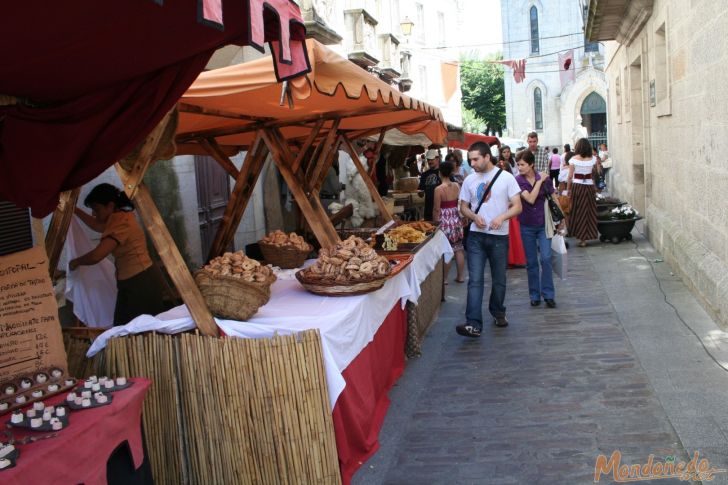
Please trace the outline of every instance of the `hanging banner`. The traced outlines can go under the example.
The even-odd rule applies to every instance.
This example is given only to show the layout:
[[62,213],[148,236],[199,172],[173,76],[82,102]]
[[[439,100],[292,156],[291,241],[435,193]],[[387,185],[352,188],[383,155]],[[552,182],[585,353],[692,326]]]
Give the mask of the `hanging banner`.
[[0,383],[18,376],[31,374],[35,371],[57,367],[66,371],[67,363],[54,291],[49,277],[47,255],[42,247],[35,247],[31,249],[0,257]]

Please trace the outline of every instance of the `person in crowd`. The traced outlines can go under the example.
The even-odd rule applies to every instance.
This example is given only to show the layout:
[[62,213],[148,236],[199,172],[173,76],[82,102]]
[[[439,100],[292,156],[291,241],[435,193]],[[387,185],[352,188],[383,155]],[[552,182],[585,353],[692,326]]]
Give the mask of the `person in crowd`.
[[596,147],[592,147],[592,160],[594,161],[593,176],[592,180],[593,180],[596,191],[600,193],[606,188],[606,185],[604,179],[603,171]]
[[555,289],[553,280],[551,260],[551,242],[547,236],[545,229],[545,212],[546,194],[554,193],[554,189],[549,177],[546,173],[537,173],[534,169],[535,158],[530,151],[526,151],[518,162],[519,175],[516,179],[521,190],[522,206],[522,213],[518,216],[520,224],[523,242],[526,254],[528,283],[531,307],[540,305],[542,297],[548,308],[556,308]]
[[598,155],[602,168],[604,181],[607,186],[609,182],[608,175],[612,167],[612,161],[608,151],[606,143],[601,143],[599,147]]
[[382,196],[387,196],[391,185],[393,182],[393,176],[386,157],[381,152],[380,154],[375,168],[376,170],[376,184],[378,193]]
[[577,141],[575,148],[575,154],[569,161],[569,174],[566,193],[571,202],[571,211],[569,219],[569,234],[579,240],[579,247],[586,247],[587,241],[598,238],[596,211],[596,197],[594,183],[592,176],[595,164],[590,143],[587,138],[582,138]]
[[563,167],[564,163],[564,160],[568,154],[572,153],[573,155],[570,144],[566,143],[568,144],[564,144],[563,149],[564,150],[561,156],[561,164]]
[[458,208],[458,202],[460,190],[459,184],[451,179],[454,174],[455,166],[452,162],[448,161],[446,156],[446,161],[439,166],[439,172],[441,184],[435,188],[434,196],[433,221],[440,223],[440,229],[445,233],[453,249],[456,265],[456,282],[460,283],[464,282],[464,266],[465,262],[463,242],[463,227]]
[[[458,162],[458,158],[455,156],[455,152],[449,152],[445,158],[445,162],[452,163],[454,168],[450,176],[451,180],[455,182],[460,186],[464,180],[464,175],[460,172],[460,168],[461,162]],[[436,209],[434,213],[436,215]]]
[[550,157],[550,170],[549,175],[552,182],[554,188],[557,188],[558,181],[558,177],[561,165],[561,158],[558,154],[558,148],[554,147],[552,150],[552,153]]
[[498,163],[501,168],[510,171],[514,176],[518,174],[518,171],[515,158],[511,150],[510,146],[506,145],[502,145],[499,150],[499,156]]
[[424,171],[420,177],[419,189],[424,191],[425,196],[424,219],[431,222],[433,215],[434,193],[436,187],[440,185],[439,164],[440,166],[440,152],[436,149],[428,149],[425,155],[429,169]]
[[507,326],[505,299],[509,225],[505,222],[521,213],[520,189],[511,173],[497,168],[491,155],[490,147],[485,142],[476,142],[469,147],[468,159],[474,172],[465,178],[460,194],[460,210],[470,223],[470,229],[467,245],[468,285],[466,311],[466,322],[456,327],[457,333],[464,336],[476,338],[481,335],[483,323],[484,269],[487,261],[490,267],[492,283],[489,302],[489,312],[494,318],[494,324],[499,327]]
[[409,157],[405,161],[405,167],[408,173],[408,177],[420,177],[420,172],[418,168],[417,157],[418,156],[414,155]]
[[536,168],[538,172],[548,172],[550,163],[549,155],[548,151],[542,149],[538,144],[538,135],[536,132],[532,132],[527,135],[527,142],[528,148],[534,155],[536,162]]
[[[518,218],[514,217],[508,220],[509,227],[508,266],[512,268],[519,268],[526,266],[526,257],[523,246]],[[514,176],[518,175],[517,159],[525,150],[520,150],[515,157],[512,155],[508,146],[501,147],[499,159],[497,163],[498,167],[509,172],[514,171]]]
[[560,195],[566,195],[566,191],[567,183],[569,175],[569,170],[570,160],[574,155],[574,151],[567,151],[562,158],[562,164],[559,172],[558,179],[559,184],[558,189]]
[[114,314],[114,325],[124,325],[139,315],[148,314],[155,315],[164,311],[163,294],[159,271],[153,264],[148,252],[145,235],[133,213],[133,205],[124,192],[112,185],[104,183],[94,187],[84,200],[84,205],[92,210],[91,215],[77,207],[74,212],[88,227],[101,234],[100,242],[93,250],[69,262],[69,269],[73,271],[80,266],[95,265],[111,254],[114,258],[117,282],[117,298]]

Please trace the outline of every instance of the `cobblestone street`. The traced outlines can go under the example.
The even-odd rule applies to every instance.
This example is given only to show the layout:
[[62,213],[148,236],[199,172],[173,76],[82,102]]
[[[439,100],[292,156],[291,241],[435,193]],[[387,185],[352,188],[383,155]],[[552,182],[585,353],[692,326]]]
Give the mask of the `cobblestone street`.
[[[356,474],[354,484],[570,484],[593,483],[596,456],[620,450],[623,464],[644,464],[652,453],[657,461],[671,455],[686,462],[696,450],[715,468],[728,468],[728,374],[707,354],[696,333],[718,361],[728,362],[725,337],[670,268],[635,229],[635,243],[595,244],[583,250],[571,243],[568,280],[557,282],[557,308],[529,307],[525,269],[509,269],[507,305],[510,324],[506,329],[487,325],[480,339],[473,340],[457,336],[453,327],[464,320],[466,286],[450,282],[440,316],[423,345],[423,357],[408,362],[407,369],[390,395],[392,403],[380,436],[381,448]],[[712,483],[728,483],[726,473],[717,473]],[[679,311],[687,326],[665,301],[665,296]],[[675,479],[663,479],[653,483],[686,483]],[[600,482],[613,483],[610,473]]]

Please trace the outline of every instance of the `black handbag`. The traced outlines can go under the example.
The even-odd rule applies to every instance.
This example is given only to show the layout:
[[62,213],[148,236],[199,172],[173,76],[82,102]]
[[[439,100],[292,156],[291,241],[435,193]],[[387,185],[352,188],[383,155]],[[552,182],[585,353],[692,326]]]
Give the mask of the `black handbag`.
[[554,224],[556,225],[563,220],[564,220],[565,216],[561,209],[551,194],[547,193],[545,196]]

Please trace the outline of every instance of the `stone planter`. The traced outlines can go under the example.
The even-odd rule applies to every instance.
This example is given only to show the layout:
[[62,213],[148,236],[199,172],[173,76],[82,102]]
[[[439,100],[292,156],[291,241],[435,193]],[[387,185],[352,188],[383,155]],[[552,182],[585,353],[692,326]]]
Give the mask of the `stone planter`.
[[604,220],[598,220],[597,224],[601,242],[611,241],[614,244],[618,244],[624,239],[628,240],[632,239],[631,231],[638,220],[642,219],[641,215],[630,219]]

